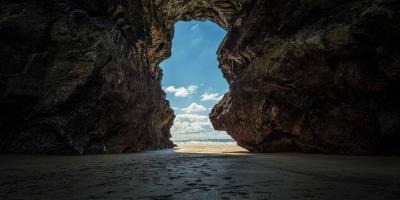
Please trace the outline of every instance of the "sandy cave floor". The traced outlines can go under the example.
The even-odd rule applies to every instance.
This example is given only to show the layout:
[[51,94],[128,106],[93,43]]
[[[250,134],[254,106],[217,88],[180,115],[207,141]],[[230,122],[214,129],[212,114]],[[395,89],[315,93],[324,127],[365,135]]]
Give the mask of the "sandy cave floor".
[[175,199],[268,199],[273,200],[294,199],[298,200],[307,199],[341,200],[352,199],[391,199],[400,199],[400,157],[392,157],[342,156],[326,155],[281,153],[275,154],[251,154],[240,148],[233,146],[221,146],[183,145],[175,149],[148,152],[133,154],[108,155],[66,156],[35,156],[0,154],[0,199],[114,199],[158,199],[162,200]]

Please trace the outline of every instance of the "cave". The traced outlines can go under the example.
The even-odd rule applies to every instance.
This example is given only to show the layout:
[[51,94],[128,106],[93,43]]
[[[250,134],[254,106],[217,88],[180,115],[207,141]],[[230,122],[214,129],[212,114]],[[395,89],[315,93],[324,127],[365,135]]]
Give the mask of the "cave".
[[226,35],[226,31],[211,21],[193,21],[179,21],[174,24],[174,29],[171,52],[171,56],[163,61],[159,65],[163,72],[161,83],[163,90],[167,94],[166,99],[170,102],[170,107],[174,110],[175,118],[170,131],[172,137],[170,139],[177,147],[181,149],[182,145],[188,145],[192,144],[205,145],[211,144],[228,145],[232,147],[237,147],[234,140],[224,131],[215,131],[209,119],[209,114],[211,110],[222,98],[228,90],[228,86],[227,82],[223,77],[221,70],[218,67],[219,64],[216,53]]
[[331,1],[327,0],[190,0],[145,1],[133,0],[109,0],[18,1],[3,0],[0,5],[0,131],[0,152],[40,154],[86,154],[135,152],[173,147],[170,130],[175,116],[161,87],[162,71],[158,65],[170,55],[174,23],[178,21],[201,20],[211,20],[229,32],[218,50],[219,66],[229,84],[229,91],[212,110],[210,119],[215,129],[226,131],[243,147],[252,152],[290,152],[357,154],[398,154],[400,150],[400,101],[399,97],[400,41],[400,5],[398,1],[388,0]]

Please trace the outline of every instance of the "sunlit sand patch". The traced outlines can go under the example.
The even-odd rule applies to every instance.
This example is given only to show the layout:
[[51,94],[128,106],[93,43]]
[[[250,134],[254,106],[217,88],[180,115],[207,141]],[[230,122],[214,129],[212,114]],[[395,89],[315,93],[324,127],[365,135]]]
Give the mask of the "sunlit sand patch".
[[226,144],[222,145],[218,144],[209,144],[206,143],[202,144],[178,144],[176,148],[175,146],[175,151],[179,153],[193,153],[214,154],[245,154],[249,152],[245,149],[240,147],[234,144]]

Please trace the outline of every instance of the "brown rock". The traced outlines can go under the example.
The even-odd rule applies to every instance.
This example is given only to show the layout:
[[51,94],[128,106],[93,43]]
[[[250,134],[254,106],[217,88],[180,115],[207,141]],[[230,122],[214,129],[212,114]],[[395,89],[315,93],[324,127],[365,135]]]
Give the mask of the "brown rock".
[[72,153],[76,154],[89,153],[111,153],[134,152],[150,149],[170,148],[174,145],[170,140],[169,129],[172,125],[174,115],[167,102],[158,80],[152,78],[148,59],[143,45],[148,37],[143,16],[143,7],[139,1],[133,1],[126,5],[102,1],[32,1],[24,2],[2,1],[1,6],[0,28],[1,42],[0,106],[1,114],[0,127],[1,133],[0,152],[40,153]]
[[[398,78],[394,78],[400,66],[395,64],[398,59],[394,55],[400,51],[395,47],[400,41],[393,33],[399,33],[399,4],[390,0],[390,6],[382,2],[378,5],[370,1],[280,1],[255,1],[240,26],[234,26],[219,51],[221,67],[230,84],[230,91],[213,110],[210,117],[215,128],[226,131],[237,140],[239,145],[256,152],[296,151],[309,152],[345,153],[399,152],[399,98],[397,94]],[[241,60],[243,53],[250,48],[256,56]],[[390,106],[391,112],[384,111]]]
[[119,153],[172,147],[169,130],[172,125],[174,114],[160,86],[162,75],[159,63],[170,55],[174,23],[179,20],[211,20],[230,32],[217,52],[221,70],[230,86],[230,90],[211,112],[210,117],[215,129],[225,130],[243,147],[255,152],[295,151],[335,153],[373,153],[400,152],[400,111],[398,90],[399,86],[400,4],[392,0],[331,1],[327,0],[204,0],[181,1],[176,0],[126,1],[81,0],[19,1],[4,0],[0,4],[0,152],[48,153]]

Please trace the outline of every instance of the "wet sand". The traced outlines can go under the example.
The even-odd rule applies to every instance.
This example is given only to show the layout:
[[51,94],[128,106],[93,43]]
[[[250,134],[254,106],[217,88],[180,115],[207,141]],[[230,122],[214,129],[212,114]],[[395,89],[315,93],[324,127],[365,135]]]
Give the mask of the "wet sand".
[[[295,199],[337,200],[356,199],[368,200],[385,199],[400,199],[400,157],[337,156],[302,154],[252,154],[244,152],[236,147],[206,147],[205,146],[183,146],[175,150],[166,150],[147,152],[135,154],[111,155],[65,156],[33,156],[0,154],[0,199],[161,199],[187,199],[191,200],[200,199],[268,199],[272,200]],[[197,148],[203,153],[195,153]]]

